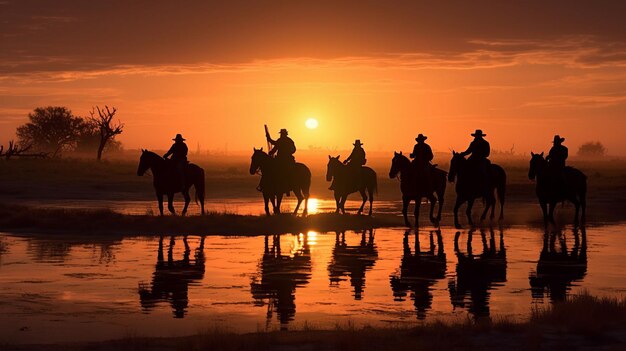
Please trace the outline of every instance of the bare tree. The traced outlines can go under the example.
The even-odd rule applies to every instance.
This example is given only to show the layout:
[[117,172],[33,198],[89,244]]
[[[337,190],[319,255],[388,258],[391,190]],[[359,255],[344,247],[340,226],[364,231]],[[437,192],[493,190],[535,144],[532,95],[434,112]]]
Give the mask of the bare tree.
[[24,146],[17,145],[13,140],[9,141],[8,149],[4,152],[4,146],[0,144],[0,157],[4,157],[8,160],[12,157],[40,157],[42,158],[47,157],[47,153],[31,153],[29,154],[25,152],[29,151],[32,147],[32,143]]
[[113,124],[113,120],[117,110],[114,106],[112,109],[105,105],[105,109],[101,109],[97,106],[94,107],[90,113],[91,117],[88,119],[99,129],[100,135],[100,141],[97,152],[97,160],[101,160],[102,154],[107,144],[117,135],[122,133],[124,125],[118,120],[116,124]]

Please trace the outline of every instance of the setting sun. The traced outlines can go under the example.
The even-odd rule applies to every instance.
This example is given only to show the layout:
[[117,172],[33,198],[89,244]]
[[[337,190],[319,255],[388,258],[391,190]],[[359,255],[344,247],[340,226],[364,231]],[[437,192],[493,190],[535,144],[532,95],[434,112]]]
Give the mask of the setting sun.
[[315,129],[318,127],[319,123],[317,119],[313,118],[310,118],[306,120],[305,125],[308,129]]

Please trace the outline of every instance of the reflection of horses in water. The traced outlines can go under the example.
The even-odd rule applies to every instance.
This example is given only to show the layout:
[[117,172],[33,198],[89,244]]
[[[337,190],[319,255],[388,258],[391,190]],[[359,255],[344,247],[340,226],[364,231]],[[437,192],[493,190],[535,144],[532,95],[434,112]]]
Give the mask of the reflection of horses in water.
[[257,307],[267,305],[267,323],[271,322],[275,310],[282,329],[286,328],[287,324],[294,319],[296,311],[295,298],[296,288],[308,284],[311,274],[311,258],[307,234],[296,236],[295,246],[292,250],[292,255],[281,253],[280,235],[274,235],[271,247],[269,245],[269,236],[265,236],[265,243],[263,257],[259,265],[260,277],[253,278],[251,285],[251,293]]
[[[398,173],[400,174],[400,186],[402,194],[403,205],[402,212],[404,217],[405,225],[409,227],[411,226],[407,215],[408,207],[411,201],[415,201],[415,208],[414,212],[416,224],[418,226],[419,209],[422,197],[426,197],[431,202],[430,213],[430,222],[437,225],[441,219],[441,214],[446,186],[446,172],[433,167],[430,178],[431,184],[425,184],[423,179],[413,166],[408,158],[401,153],[394,152],[394,156],[392,160],[389,176],[391,178],[397,177]],[[434,207],[437,202],[439,202],[437,217],[434,217]],[[433,196],[436,192],[437,196]]]
[[140,301],[143,308],[148,311],[154,308],[158,302],[169,302],[173,310],[174,318],[183,318],[187,310],[189,301],[188,296],[189,285],[199,282],[203,279],[205,271],[204,237],[201,237],[199,245],[195,251],[193,262],[190,258],[191,249],[188,243],[187,236],[183,237],[184,249],[183,258],[180,260],[174,260],[173,255],[173,251],[175,244],[175,238],[172,236],[170,240],[168,249],[167,260],[164,260],[163,247],[163,237],[160,238],[159,243],[157,261],[151,284],[140,283],[139,291]]
[[294,213],[296,215],[304,198],[304,208],[303,215],[307,215],[308,211],[308,203],[311,180],[311,173],[307,166],[301,163],[296,163],[292,165],[292,169],[289,175],[284,174],[285,171],[284,166],[281,166],[279,161],[265,153],[262,149],[255,149],[251,159],[250,174],[256,174],[260,169],[261,175],[261,185],[264,201],[266,215],[270,215],[269,202],[271,201],[274,213],[280,213],[280,207],[284,193],[289,191],[293,191],[297,199],[297,203]]
[[[345,203],[349,194],[359,191],[362,197],[362,203],[357,214],[361,214],[367,201],[369,196],[369,215],[372,216],[372,207],[374,199],[373,195],[377,190],[377,179],[375,171],[369,167],[361,166],[356,167],[348,165],[344,165],[339,159],[340,156],[334,157],[329,156],[329,161],[327,165],[326,179],[330,182],[334,177],[334,196],[336,203],[336,212],[339,213],[340,211],[345,214]],[[356,169],[359,173],[355,174]]]
[[528,177],[532,180],[536,178],[537,182],[536,187],[536,192],[543,214],[545,226],[549,221],[554,224],[554,210],[558,202],[568,201],[574,204],[575,208],[575,213],[574,224],[577,225],[579,220],[579,210],[582,209],[581,221],[584,223],[586,215],[586,203],[587,177],[580,171],[571,167],[565,167],[562,171],[563,175],[555,175],[549,168],[548,162],[543,158],[543,153],[539,154],[531,153],[530,167]]
[[453,152],[453,156],[450,163],[450,167],[448,175],[448,179],[451,183],[456,179],[456,184],[455,188],[457,197],[454,208],[454,220],[456,228],[461,228],[458,218],[458,210],[463,203],[467,202],[466,214],[470,225],[473,225],[472,216],[472,209],[475,199],[480,198],[484,198],[486,205],[480,219],[485,220],[488,211],[491,207],[490,221],[494,219],[496,199],[493,192],[497,192],[498,199],[500,203],[500,213],[499,220],[504,219],[504,207],[506,187],[506,174],[503,168],[495,164],[489,163],[487,181],[487,192],[481,184],[485,180],[481,180],[477,166],[472,166],[470,161],[469,161],[459,153]]
[[500,237],[499,247],[496,246],[495,235],[493,229],[490,229],[490,233],[489,244],[483,230],[480,231],[482,241],[483,251],[479,256],[475,256],[472,250],[472,244],[473,230],[469,230],[467,242],[467,253],[462,253],[459,248],[458,241],[461,233],[457,231],[454,241],[454,248],[458,261],[456,268],[456,281],[451,280],[449,283],[449,290],[453,307],[459,307],[464,308],[466,304],[466,298],[469,294],[470,301],[468,311],[476,318],[490,316],[489,305],[490,290],[502,283],[506,282],[506,272],[507,266],[503,235],[501,230]]
[[[546,290],[552,302],[565,300],[573,282],[580,281],[585,277],[587,269],[587,255],[586,232],[584,227],[581,228],[582,242],[577,228],[573,229],[574,240],[574,244],[571,251],[568,251],[564,234],[560,231],[549,234],[545,232],[543,245],[537,265],[536,271],[531,273],[529,277],[531,288],[532,297],[542,299]],[[556,240],[559,239],[559,248],[556,247]]]
[[347,279],[343,277],[349,276],[350,283],[354,290],[354,295],[355,300],[361,300],[365,285],[365,272],[373,267],[378,257],[378,252],[374,243],[374,229],[362,230],[360,243],[357,245],[347,245],[344,231],[336,233],[336,237],[335,246],[332,252],[332,259],[328,267],[329,277],[331,285],[338,283]]
[[[430,245],[428,250],[422,251],[420,247],[419,237],[419,233],[415,231],[415,252],[412,254],[409,244],[409,235],[411,231],[406,230],[403,241],[403,254],[400,267],[399,272],[390,276],[390,283],[393,293],[395,301],[404,301],[408,291],[412,292],[411,300],[414,300],[414,304],[417,314],[417,319],[425,319],[427,310],[431,309],[433,296],[431,292],[431,287],[435,284],[437,280],[445,278],[446,270],[446,259],[441,232],[440,230],[430,231]],[[435,244],[434,235],[437,237],[437,244]]]
[[196,204],[200,199],[201,213],[204,214],[205,178],[203,169],[195,164],[187,164],[185,168],[185,180],[183,189],[180,188],[180,182],[173,163],[165,159],[153,152],[146,150],[142,150],[142,154],[140,158],[137,174],[141,177],[149,168],[152,172],[153,176],[153,183],[156,193],[160,214],[163,215],[163,195],[167,195],[168,201],[168,208],[171,213],[175,215],[175,210],[172,202],[175,193],[181,192],[184,198],[185,204],[181,214],[185,215],[190,201],[189,190],[193,184],[195,188],[195,198]]

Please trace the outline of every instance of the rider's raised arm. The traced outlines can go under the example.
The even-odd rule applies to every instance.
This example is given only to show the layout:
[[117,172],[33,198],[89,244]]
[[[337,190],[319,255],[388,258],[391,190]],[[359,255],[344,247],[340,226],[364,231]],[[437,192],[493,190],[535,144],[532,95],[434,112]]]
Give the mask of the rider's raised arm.
[[466,156],[472,153],[473,151],[474,146],[474,142],[471,142],[469,146],[466,151],[460,153],[461,156]]
[[169,152],[166,152],[163,156],[163,158],[166,158],[173,154],[174,150],[174,145],[172,145],[168,151]]

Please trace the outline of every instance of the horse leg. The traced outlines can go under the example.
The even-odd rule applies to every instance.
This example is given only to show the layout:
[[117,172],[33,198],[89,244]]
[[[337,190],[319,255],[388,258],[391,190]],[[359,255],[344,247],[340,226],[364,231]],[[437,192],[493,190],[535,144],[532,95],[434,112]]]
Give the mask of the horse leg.
[[553,202],[549,203],[548,211],[548,215],[549,219],[552,224],[555,224],[554,213],[557,203],[556,202]]
[[160,192],[156,194],[157,198],[160,215],[161,216],[165,215],[164,214],[163,201],[163,193],[160,193]]
[[579,224],[579,220],[580,202],[576,198],[574,195],[570,201],[574,204],[575,208],[574,225],[574,226],[578,226]]
[[334,196],[336,203],[336,212],[334,213],[339,213],[340,211],[340,203],[341,197],[336,190],[335,192],[334,190]]
[[419,195],[415,201],[414,214],[414,215],[416,223],[416,228],[418,228],[419,219],[419,215],[421,203],[421,198]]
[[437,222],[437,226],[438,226],[441,220],[441,215],[443,206],[444,198],[444,193],[442,192],[438,192],[437,195],[438,207]]
[[270,216],[269,204],[269,200],[270,200],[269,196],[265,195],[264,196],[264,206],[265,212],[267,216]]
[[437,199],[433,194],[429,194],[428,198],[431,204],[430,209],[430,220],[432,224],[436,224],[437,220],[434,216],[434,209],[436,205]]
[[373,209],[374,193],[374,189],[370,188],[368,188],[369,198],[369,205],[370,203],[369,212],[368,216],[372,216]]
[[342,196],[341,201],[340,200],[342,214],[345,214],[345,204],[347,200],[348,194],[344,194],[346,195]]
[[188,190],[184,191],[183,190],[182,194],[184,198],[185,204],[184,202],[184,207],[182,211],[182,215],[185,216],[187,212],[188,206],[190,202],[190,196]]
[[300,189],[296,189],[295,188],[294,193],[297,199],[297,204],[293,213],[295,215],[297,215],[299,208],[302,202],[303,198],[302,191],[301,193]]
[[169,210],[171,214],[175,215],[175,209],[173,205],[173,199],[174,195],[173,193],[169,193],[167,194],[168,202],[168,210]]
[[[359,191],[362,197],[362,203],[357,213],[359,215],[362,213],[364,206],[368,199],[366,194],[365,189],[364,189],[359,190]],[[371,213],[370,214],[371,216]]]
[[[408,211],[408,206],[410,202],[410,199],[406,197],[403,197],[402,201],[403,201],[402,213],[404,218],[405,223],[405,227],[406,226],[410,228],[411,226],[410,222],[409,222],[407,213]],[[417,222],[416,225],[417,227]]]
[[453,211],[454,217],[454,222],[455,226],[457,229],[461,229],[462,228],[459,222],[458,217],[458,211],[460,207],[463,203],[464,202],[462,198],[461,197],[457,197],[454,207]]
[[542,210],[544,222],[544,225],[547,229],[548,223],[548,216],[547,203],[542,201],[540,202],[540,206]]
[[274,212],[276,214],[280,214],[281,212],[280,207],[282,202],[283,194],[281,193],[276,196],[276,206]]
[[484,221],[490,208],[494,208],[495,207],[494,203],[494,199],[493,201],[489,195],[485,200],[486,204],[486,205],[482,213],[480,218],[481,222]]
[[472,218],[472,209],[475,199],[468,199],[468,202],[466,210],[466,215],[468,219],[468,224],[471,226],[475,225],[474,224]]

